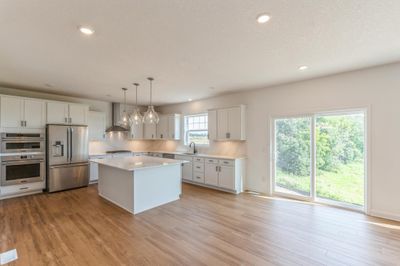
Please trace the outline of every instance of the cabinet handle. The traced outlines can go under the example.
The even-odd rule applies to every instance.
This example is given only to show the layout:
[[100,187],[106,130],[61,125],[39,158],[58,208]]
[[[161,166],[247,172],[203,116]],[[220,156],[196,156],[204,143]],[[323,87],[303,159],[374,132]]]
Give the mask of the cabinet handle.
[[196,168],[200,169],[201,167],[200,166],[196,166]]
[[20,124],[22,128],[23,126],[23,121],[21,119]]
[[216,172],[218,172],[218,166],[216,166]]
[[161,134],[160,137],[163,138],[163,134]]
[[69,123],[72,123],[72,118],[70,116],[69,121]]
[[28,187],[21,187],[23,188],[19,188],[19,190],[26,190],[30,188]]
[[27,127],[27,121],[24,121],[24,126]]
[[226,134],[226,138],[229,139],[230,137],[230,133],[228,131]]

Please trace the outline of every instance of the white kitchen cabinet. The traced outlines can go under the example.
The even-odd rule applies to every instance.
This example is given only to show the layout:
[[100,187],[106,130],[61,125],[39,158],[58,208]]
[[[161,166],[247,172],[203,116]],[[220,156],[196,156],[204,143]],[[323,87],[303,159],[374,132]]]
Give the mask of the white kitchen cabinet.
[[90,111],[89,110],[87,119],[88,129],[89,141],[101,141],[105,139],[106,121],[106,115],[104,112]]
[[157,139],[174,140],[179,140],[180,138],[180,115],[178,114],[164,114],[160,115],[160,120],[158,124],[157,124],[156,137]]
[[68,123],[68,103],[60,102],[47,102],[47,123],[52,124],[64,124]]
[[159,117],[160,119],[158,125],[157,123],[157,128],[156,133],[157,137],[155,138],[162,139],[168,139],[168,116],[166,115],[160,115]]
[[131,126],[130,131],[130,139],[143,139],[144,137],[144,127],[142,123],[137,124],[139,125],[134,124]]
[[46,122],[45,115],[46,117],[45,111],[46,107],[45,106],[45,102],[40,100],[32,99],[24,99],[24,121],[25,119],[24,127],[27,128],[44,128],[46,124]]
[[[183,179],[183,181],[194,184],[221,190],[228,192],[238,193],[242,192],[243,188],[242,182],[244,178],[245,172],[245,158],[227,159],[203,156],[198,156],[194,155],[196,156],[192,156],[193,160],[193,176],[192,180],[188,179]],[[179,158],[177,154],[175,158]]]
[[189,163],[187,163],[183,164],[182,171],[182,179],[185,180],[189,180],[189,181],[193,180],[193,158],[190,156],[186,156],[176,155],[175,158],[176,160],[180,160],[189,161]]
[[1,96],[1,128],[13,128],[18,129],[22,128],[39,129],[45,127],[45,102],[40,100],[25,98],[10,96]]
[[212,140],[246,140],[245,129],[245,106],[241,105],[236,107],[226,108],[222,108],[208,111],[209,117],[209,138]]
[[178,140],[180,139],[180,135],[181,127],[180,128],[181,122],[181,115],[179,114],[170,114],[172,115],[168,115],[168,139],[174,140]]
[[156,124],[144,124],[144,139],[156,139]]
[[205,163],[205,184],[211,185],[214,186],[218,186],[218,164],[214,163]]
[[89,182],[92,183],[96,183],[98,180],[98,163],[92,162],[90,162],[90,169],[89,174],[90,172],[90,177]]
[[208,113],[208,136],[209,140],[217,140],[217,110],[209,110]]
[[47,124],[68,124],[87,125],[87,120],[88,106],[77,104],[71,104],[63,102],[47,102]]
[[1,127],[4,128],[4,127],[15,128],[22,127],[23,125],[23,101],[21,98],[15,97],[2,96],[1,99]]
[[227,166],[221,165],[220,167],[219,165],[218,182],[218,186],[224,188],[232,190],[236,189],[235,188],[235,168],[232,166]]
[[87,123],[87,118],[88,106],[77,104],[69,104],[69,123],[71,124],[82,125],[86,125]]

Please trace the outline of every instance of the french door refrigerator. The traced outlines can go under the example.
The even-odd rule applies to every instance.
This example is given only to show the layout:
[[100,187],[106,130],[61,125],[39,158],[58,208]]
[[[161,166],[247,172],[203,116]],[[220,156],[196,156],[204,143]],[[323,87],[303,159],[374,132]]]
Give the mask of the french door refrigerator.
[[87,126],[69,125],[54,125],[50,124],[46,126],[47,166],[47,184],[46,188],[48,192],[53,192],[80,187],[87,186],[89,182],[88,142],[88,130]]

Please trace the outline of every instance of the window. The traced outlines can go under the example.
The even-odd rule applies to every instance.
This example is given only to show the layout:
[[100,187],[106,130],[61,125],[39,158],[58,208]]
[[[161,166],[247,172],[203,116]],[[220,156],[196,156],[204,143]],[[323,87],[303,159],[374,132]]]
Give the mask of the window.
[[208,135],[208,114],[204,113],[206,114],[189,115],[184,117],[185,140],[185,145],[187,145],[193,142],[197,145],[207,145],[209,144]]

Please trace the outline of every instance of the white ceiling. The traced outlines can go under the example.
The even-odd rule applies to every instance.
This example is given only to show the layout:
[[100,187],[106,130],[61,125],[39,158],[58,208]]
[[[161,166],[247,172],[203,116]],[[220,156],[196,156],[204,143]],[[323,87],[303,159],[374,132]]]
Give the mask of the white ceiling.
[[[154,76],[154,100],[157,105],[185,101],[189,98],[198,99],[232,91],[258,88],[376,65],[400,60],[400,0],[183,0],[83,0],[1,0],[0,5],[0,83],[7,86],[28,88],[43,91],[110,101],[122,101],[121,87],[128,87],[129,102],[134,102],[133,82],[142,83],[139,89],[140,103],[148,103],[148,84],[145,77]],[[81,34],[77,29],[77,25],[88,25],[94,28],[95,34],[89,37]],[[266,24],[260,25],[256,23],[256,16],[265,11],[273,18]],[[302,65],[310,66],[308,70],[302,72],[297,69]]]

